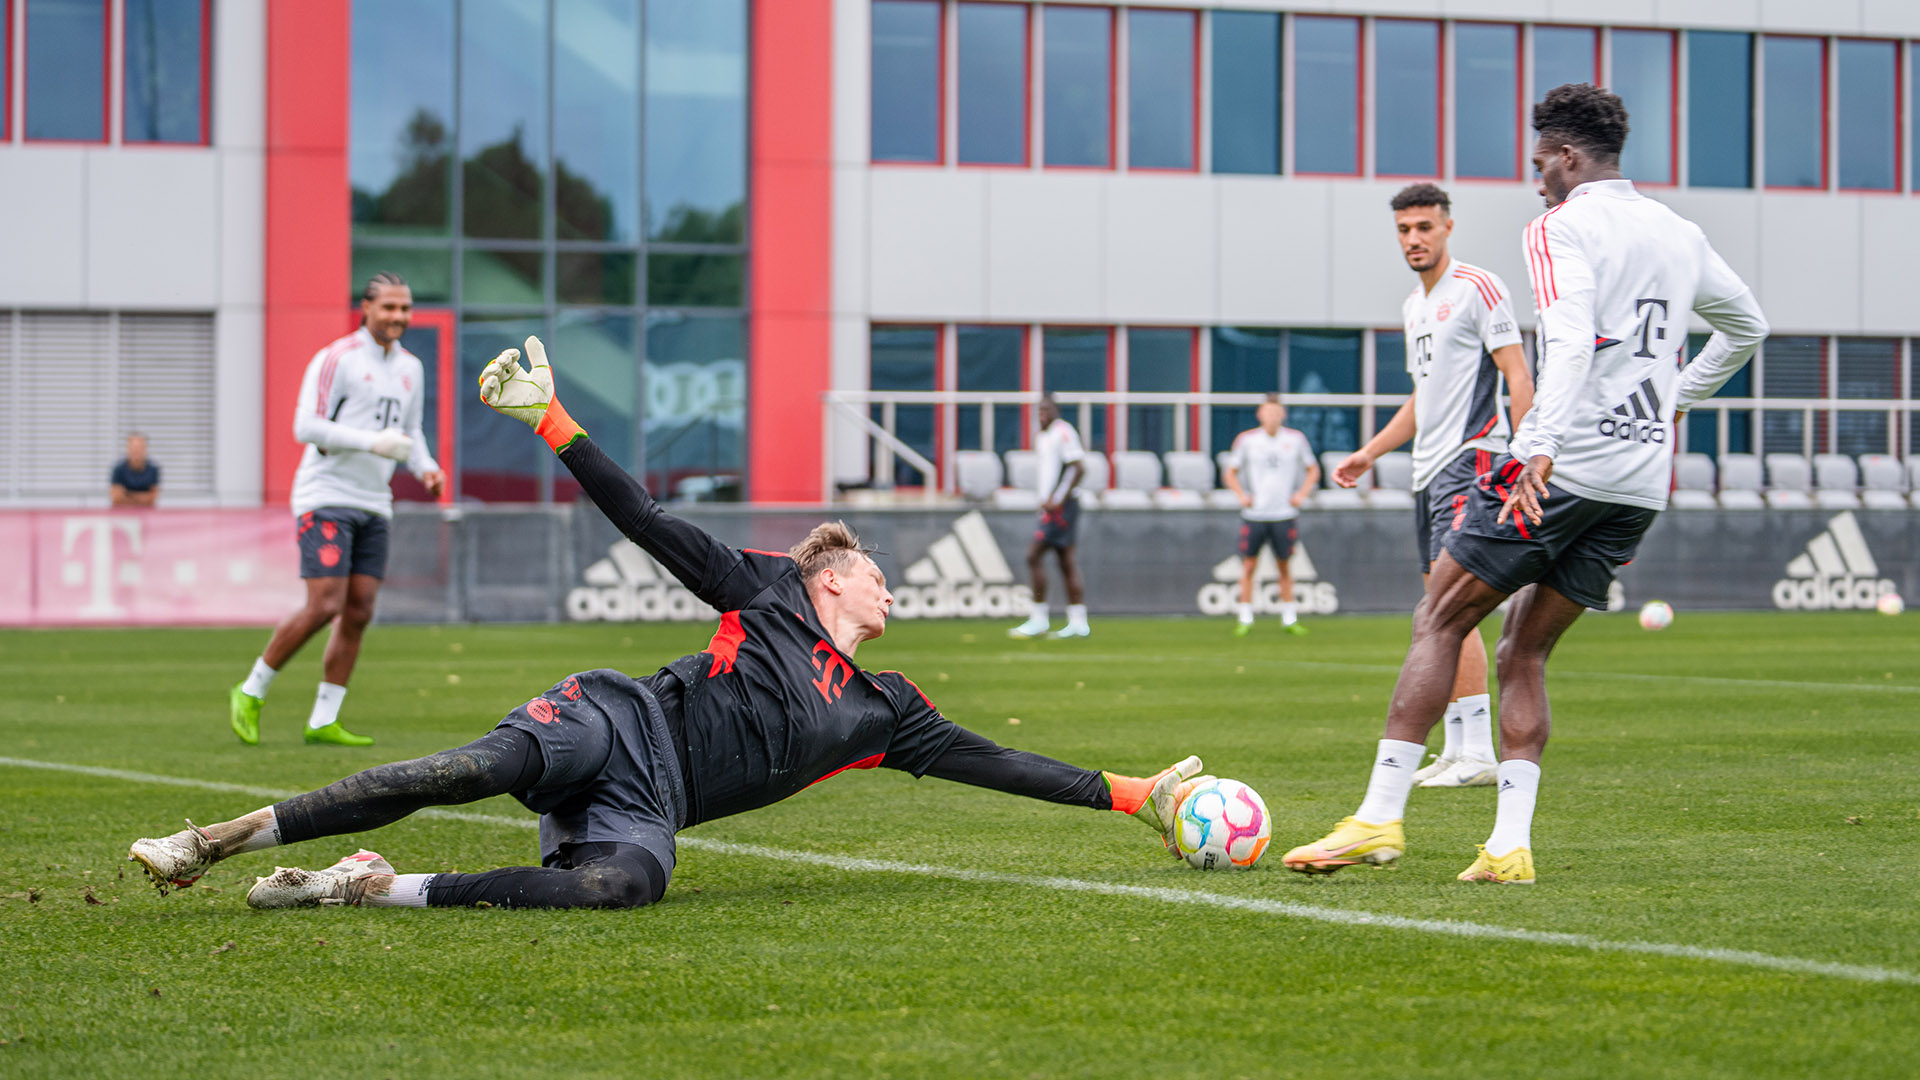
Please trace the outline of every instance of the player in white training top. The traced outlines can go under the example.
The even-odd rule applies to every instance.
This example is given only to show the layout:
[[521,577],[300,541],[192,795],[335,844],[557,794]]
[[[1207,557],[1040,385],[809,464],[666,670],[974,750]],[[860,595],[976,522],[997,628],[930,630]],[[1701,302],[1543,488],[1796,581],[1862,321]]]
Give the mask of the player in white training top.
[[411,290],[397,274],[376,273],[362,292],[362,327],[317,352],[306,369],[296,406],[294,437],[307,445],[295,476],[291,500],[307,602],[279,624],[248,677],[230,690],[230,725],[242,742],[257,745],[259,710],[275,674],[323,625],[334,624],[323,658],[323,675],[304,736],[306,742],[365,747],[374,740],[348,732],[337,718],[385,570],[392,503],[390,481],[397,462],[404,462],[432,495],[439,496],[446,478],[429,452],[422,429],[424,372],[420,361],[397,343],[411,321]]
[[[1449,243],[1453,227],[1448,193],[1432,183],[1417,183],[1402,190],[1390,201],[1404,258],[1420,279],[1403,304],[1406,364],[1414,391],[1388,424],[1365,446],[1335,466],[1334,482],[1352,488],[1379,457],[1412,439],[1415,532],[1423,584],[1444,536],[1478,474],[1488,470],[1494,455],[1505,452],[1511,432],[1501,398],[1503,376],[1510,389],[1515,422],[1530,409],[1534,387],[1505,284],[1496,274],[1450,257]],[[1476,627],[1462,647],[1451,697],[1444,716],[1444,745],[1436,761],[1414,773],[1421,787],[1492,786],[1496,770],[1486,652]]]
[[[1643,535],[1667,500],[1677,418],[1691,405],[1711,395],[1745,362],[1768,328],[1751,291],[1714,251],[1698,227],[1640,193],[1620,173],[1619,156],[1628,132],[1628,115],[1618,96],[1586,84],[1559,86],[1533,109],[1534,161],[1549,210],[1527,227],[1524,241],[1543,341],[1535,406],[1518,428],[1510,452],[1476,483],[1433,568],[1363,804],[1328,836],[1288,852],[1282,861],[1296,871],[1326,873],[1357,862],[1388,864],[1406,849],[1401,821],[1416,759],[1430,728],[1441,716],[1464,635],[1511,595],[1496,655],[1501,701],[1497,812],[1493,831],[1459,880],[1527,885],[1536,879],[1530,830],[1549,723],[1544,671],[1552,646],[1586,607],[1603,608],[1617,567],[1631,560]],[[1689,314],[1699,314],[1716,332],[1681,371]]]
[[1238,497],[1243,509],[1236,550],[1242,561],[1235,635],[1246,636],[1254,623],[1253,600],[1254,579],[1262,546],[1270,547],[1278,567],[1280,607],[1283,630],[1300,636],[1308,632],[1299,624],[1290,559],[1298,537],[1297,520],[1300,509],[1317,485],[1321,472],[1305,434],[1283,426],[1287,412],[1277,393],[1270,393],[1256,411],[1259,427],[1240,432],[1228,453],[1223,482]]
[[1011,637],[1035,637],[1049,634],[1050,616],[1046,598],[1048,586],[1044,555],[1053,550],[1061,569],[1067,597],[1067,625],[1049,636],[1057,638],[1086,637],[1090,632],[1084,598],[1084,585],[1075,555],[1079,509],[1077,489],[1085,474],[1085,452],[1076,429],[1061,417],[1057,403],[1050,394],[1043,395],[1036,412],[1040,428],[1034,439],[1039,520],[1027,557],[1032,593],[1032,607],[1029,619],[1009,631]]

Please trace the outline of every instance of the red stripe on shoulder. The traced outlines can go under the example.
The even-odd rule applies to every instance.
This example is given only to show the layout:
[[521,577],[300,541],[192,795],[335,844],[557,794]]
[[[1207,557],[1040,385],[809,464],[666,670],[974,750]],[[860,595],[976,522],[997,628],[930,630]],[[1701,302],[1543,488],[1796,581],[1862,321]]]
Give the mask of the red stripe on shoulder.
[[722,614],[720,624],[705,650],[714,657],[706,677],[710,678],[733,671],[739,648],[745,636],[740,620],[740,611],[734,610]]
[[740,550],[746,553],[778,558],[791,558],[790,554],[786,552],[778,552],[755,549],[742,548]]
[[875,754],[840,767],[822,776],[807,786],[811,787],[850,769],[874,769],[880,766],[885,756],[884,752],[879,754]]
[[1495,306],[1500,296],[1500,291],[1491,278],[1484,273],[1476,270],[1461,268],[1457,272],[1478,286],[1487,305],[1490,310]]

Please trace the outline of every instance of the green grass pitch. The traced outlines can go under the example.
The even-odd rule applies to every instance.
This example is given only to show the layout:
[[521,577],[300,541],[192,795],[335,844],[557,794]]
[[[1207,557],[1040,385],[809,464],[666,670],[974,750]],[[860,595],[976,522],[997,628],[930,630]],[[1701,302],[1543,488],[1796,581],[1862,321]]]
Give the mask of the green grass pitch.
[[[1492,822],[1492,790],[1416,792],[1402,866],[1309,879],[1280,869],[1277,852],[1316,837],[1357,804],[1408,626],[1405,617],[1322,618],[1299,640],[1266,623],[1242,641],[1221,621],[1098,620],[1088,641],[1009,642],[1000,624],[899,624],[858,659],[909,673],[950,717],[1001,741],[1089,766],[1147,773],[1190,751],[1262,792],[1274,818],[1273,849],[1255,872],[1200,874],[1171,861],[1134,821],[883,771],[844,774],[773,808],[692,829],[665,902],[633,912],[248,910],[244,887],[276,864],[316,866],[368,845],[408,873],[536,862],[534,834],[509,824],[417,817],[382,831],[239,857],[164,900],[123,859],[130,840],[256,809],[262,796],[0,764],[0,1076],[750,1076],[1905,1077],[1920,1073],[1920,619],[1869,614],[1703,615],[1683,612],[1671,630],[1649,635],[1626,616],[1588,617],[1566,637],[1549,673],[1556,717],[1534,836],[1541,883],[1529,890],[1454,883]],[[705,643],[706,626],[380,627],[371,633],[342,718],[380,741],[369,750],[303,746],[298,737],[317,677],[318,641],[282,674],[263,716],[262,746],[243,748],[225,729],[225,695],[265,640],[260,630],[0,633],[0,755],[287,791],[463,742],[571,670],[609,665],[640,673]],[[1478,939],[1375,923],[1334,924],[1280,911],[1078,891],[994,873],[1184,890],[1329,910],[1581,935],[1577,942]],[[726,849],[724,843],[988,873],[971,879],[826,865]],[[1621,952],[1586,947],[1591,940],[1759,954]],[[1767,967],[1770,957],[1854,966],[1827,974]],[[518,805],[498,799],[468,811],[528,822]]]

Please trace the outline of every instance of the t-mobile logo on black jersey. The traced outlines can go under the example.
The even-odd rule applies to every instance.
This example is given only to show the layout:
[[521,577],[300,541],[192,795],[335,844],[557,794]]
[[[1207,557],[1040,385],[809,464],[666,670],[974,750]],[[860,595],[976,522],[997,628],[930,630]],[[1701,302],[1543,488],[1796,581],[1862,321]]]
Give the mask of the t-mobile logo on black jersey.
[[1629,394],[1625,401],[1613,407],[1611,416],[1601,419],[1598,429],[1601,435],[1631,442],[1662,444],[1666,442],[1665,424],[1660,419],[1661,401],[1651,379],[1642,379],[1638,391]]
[[894,589],[894,618],[1000,617],[1026,611],[1032,600],[1028,586],[1014,583],[1014,575],[982,512],[972,511],[955,520],[947,533],[928,545],[925,556],[907,565]]

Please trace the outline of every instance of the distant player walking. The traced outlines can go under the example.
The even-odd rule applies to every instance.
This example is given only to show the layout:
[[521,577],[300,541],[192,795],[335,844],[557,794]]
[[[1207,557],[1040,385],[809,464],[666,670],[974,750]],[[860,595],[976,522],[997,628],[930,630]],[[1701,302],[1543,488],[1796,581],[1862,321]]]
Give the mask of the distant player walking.
[[1077,489],[1085,474],[1085,452],[1076,429],[1065,421],[1054,398],[1049,394],[1042,396],[1036,412],[1040,427],[1033,446],[1037,460],[1036,479],[1040,519],[1027,555],[1032,594],[1031,617],[1008,632],[1010,636],[1027,638],[1049,635],[1050,613],[1046,598],[1048,589],[1045,555],[1052,550],[1060,566],[1067,599],[1067,624],[1049,636],[1057,638],[1087,637],[1090,633],[1084,598],[1084,584],[1076,559],[1077,529],[1080,511]]
[[1269,394],[1257,410],[1258,427],[1239,433],[1229,451],[1223,480],[1243,506],[1236,550],[1242,561],[1235,635],[1246,636],[1254,625],[1253,595],[1255,575],[1262,547],[1270,548],[1278,566],[1281,625],[1288,634],[1305,635],[1308,629],[1299,624],[1290,559],[1298,537],[1297,520],[1301,508],[1318,483],[1321,471],[1307,437],[1299,430],[1284,427],[1286,410],[1277,393]]
[[362,327],[328,345],[312,358],[303,378],[295,413],[294,436],[307,446],[295,475],[291,504],[307,593],[306,603],[280,623],[247,678],[230,690],[230,725],[244,744],[258,744],[260,707],[276,674],[322,626],[334,625],[323,657],[323,674],[305,732],[305,742],[365,747],[374,740],[348,732],[337,719],[386,568],[392,501],[390,482],[397,462],[404,462],[431,494],[439,495],[445,477],[429,452],[422,429],[424,373],[420,361],[397,343],[411,321],[410,287],[397,274],[375,273],[362,291]]
[[136,841],[129,850],[161,891],[191,885],[215,862],[242,852],[380,827],[422,808],[510,794],[540,816],[541,865],[471,873],[399,874],[376,853],[362,851],[320,871],[281,867],[248,890],[250,906],[272,908],[329,904],[382,906],[635,907],[659,900],[675,866],[677,832],[693,825],[767,806],[847,770],[886,768],[946,779],[1051,802],[1127,813],[1148,824],[1170,845],[1174,808],[1202,765],[1194,756],[1145,779],[1094,771],[998,745],[947,720],[904,674],[862,669],[853,658],[859,645],[884,633],[892,600],[882,573],[845,524],[824,522],[785,554],[730,548],[695,526],[664,512],[645,489],[592,442],[554,397],[551,372],[539,340],[529,338],[527,371],[510,349],[483,369],[480,395],[487,404],[532,426],[608,518],[702,600],[724,613],[707,648],[638,678],[606,669],[574,673],[508,713],[491,732],[463,747],[367,770],[224,823]]
[[[1444,712],[1465,635],[1512,594],[1497,648],[1502,738],[1497,816],[1492,833],[1459,880],[1525,884],[1535,881],[1531,826],[1550,717],[1543,672],[1553,645],[1586,607],[1603,608],[1617,567],[1628,562],[1669,494],[1677,416],[1712,394],[1741,367],[1767,332],[1767,323],[1747,286],[1715,252],[1697,226],[1639,193],[1618,168],[1629,120],[1619,96],[1586,84],[1556,87],[1533,109],[1534,159],[1549,210],[1526,228],[1524,241],[1543,341],[1535,406],[1521,424],[1507,456],[1476,481],[1445,538],[1414,620],[1412,643],[1397,682],[1365,799],[1329,836],[1287,852],[1282,861],[1297,872],[1327,873],[1360,862],[1386,865],[1404,852],[1403,812],[1426,735]],[[1683,372],[1679,369],[1689,313],[1697,313],[1716,331]]]
[[[1511,390],[1514,421],[1518,423],[1532,406],[1533,384],[1506,286],[1495,273],[1452,258],[1448,251],[1453,224],[1448,193],[1429,182],[1403,188],[1390,202],[1403,255],[1420,280],[1403,303],[1406,365],[1414,387],[1408,400],[1376,436],[1334,468],[1334,482],[1351,489],[1380,456],[1412,439],[1416,538],[1423,582],[1476,477],[1490,468],[1493,456],[1505,452],[1511,431],[1501,400],[1503,376]],[[1436,761],[1413,774],[1421,787],[1491,786],[1495,781],[1496,763],[1485,648],[1475,627],[1461,649],[1452,696],[1444,716],[1444,745]]]

